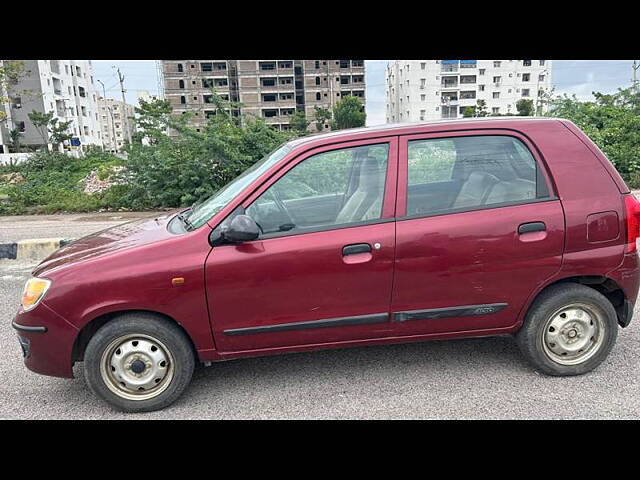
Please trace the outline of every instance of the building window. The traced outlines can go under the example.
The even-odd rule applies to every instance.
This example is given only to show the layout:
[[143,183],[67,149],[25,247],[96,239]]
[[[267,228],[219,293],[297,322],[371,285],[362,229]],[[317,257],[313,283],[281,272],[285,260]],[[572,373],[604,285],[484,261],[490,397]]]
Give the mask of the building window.
[[276,69],[276,65],[275,62],[259,62],[259,69],[262,71],[267,71],[274,70]]
[[315,83],[316,85],[320,85],[320,77],[315,77]]
[[492,96],[493,96],[494,99],[498,99],[500,95],[500,93],[498,92],[493,92]]
[[186,98],[185,96],[181,96],[180,99],[180,103],[182,104],[186,104]]
[[484,75],[485,73],[485,69],[479,69],[479,75]]
[[177,71],[179,72],[183,72],[183,64],[179,63],[177,65]]
[[315,62],[315,69],[319,69],[320,67],[320,63],[317,59]]
[[21,132],[25,132],[25,123],[24,121],[20,121],[15,123],[19,131]]
[[276,109],[267,109],[263,110],[263,117],[268,118],[276,117],[278,114],[278,110]]
[[531,66],[531,60],[523,60],[523,66]]
[[426,101],[426,96],[425,94],[421,94],[421,101]]
[[424,70],[426,69],[426,62],[421,62],[421,69]]
[[179,80],[179,88],[184,90],[185,86],[184,80]]
[[479,92],[480,91],[484,91],[485,89],[485,85],[478,85]]
[[351,65],[352,63],[352,67],[363,67],[364,65],[364,61],[362,60],[352,60]]
[[527,82],[530,80],[530,75],[529,73],[525,73],[523,74],[522,75],[522,81]]
[[262,97],[262,101],[265,102],[275,102],[277,99],[276,94],[263,94]]
[[540,82],[543,82],[545,80],[545,76],[544,74],[540,74],[538,78]]
[[501,61],[494,61],[493,64],[494,68],[500,68],[501,64]]
[[276,85],[276,79],[274,78],[262,78],[261,80],[261,84],[263,87],[274,86]]
[[316,93],[316,100],[319,101],[321,100],[321,95],[318,91],[318,93]]
[[493,83],[498,84],[501,82],[501,77],[499,76],[494,76],[493,79]]
[[213,71],[213,64],[209,62],[205,62],[207,63],[200,63],[202,73],[203,72],[209,72]]
[[539,64],[540,66],[544,66],[545,64],[545,60],[539,60]]
[[529,97],[530,95],[530,90],[528,89],[522,89],[522,97]]
[[492,109],[492,113],[496,114],[499,113],[499,109],[501,108],[497,107],[493,107]]

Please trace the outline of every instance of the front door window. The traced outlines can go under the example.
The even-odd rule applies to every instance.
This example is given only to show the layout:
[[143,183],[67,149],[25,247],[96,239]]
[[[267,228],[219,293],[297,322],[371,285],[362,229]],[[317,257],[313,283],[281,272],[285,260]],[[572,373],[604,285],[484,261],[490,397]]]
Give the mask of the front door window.
[[346,225],[373,221],[381,218],[389,149],[389,144],[374,144],[324,152],[311,156],[294,167],[270,187],[247,208],[246,214],[252,217],[260,227],[264,236],[275,236],[290,233],[300,233]]

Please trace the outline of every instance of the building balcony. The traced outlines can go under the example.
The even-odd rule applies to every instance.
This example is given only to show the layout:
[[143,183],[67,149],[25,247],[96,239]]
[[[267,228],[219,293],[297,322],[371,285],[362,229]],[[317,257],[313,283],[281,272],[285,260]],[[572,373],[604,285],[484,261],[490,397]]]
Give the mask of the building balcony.
[[442,64],[441,67],[441,72],[447,72],[451,73],[458,72],[458,65],[456,64]]
[[448,82],[446,83],[441,83],[441,89],[457,89],[458,87],[458,83],[456,82]]

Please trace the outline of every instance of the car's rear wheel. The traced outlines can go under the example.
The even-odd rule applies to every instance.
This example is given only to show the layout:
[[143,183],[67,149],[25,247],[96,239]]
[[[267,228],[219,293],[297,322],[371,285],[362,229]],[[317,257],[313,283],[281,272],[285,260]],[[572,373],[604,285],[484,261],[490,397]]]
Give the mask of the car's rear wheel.
[[89,342],[84,356],[86,381],[95,394],[120,410],[130,412],[138,412],[158,410],[171,404],[179,397],[189,383],[194,369],[195,360],[190,341],[179,327],[166,319],[148,314],[125,314],[107,323],[96,332]]
[[536,300],[528,312],[521,328],[516,335],[517,342],[525,357],[539,370],[550,375],[562,376],[583,374],[594,369],[608,356],[616,341],[618,327],[616,314],[612,305],[604,295],[589,287],[574,283],[562,283],[551,287],[543,292]]

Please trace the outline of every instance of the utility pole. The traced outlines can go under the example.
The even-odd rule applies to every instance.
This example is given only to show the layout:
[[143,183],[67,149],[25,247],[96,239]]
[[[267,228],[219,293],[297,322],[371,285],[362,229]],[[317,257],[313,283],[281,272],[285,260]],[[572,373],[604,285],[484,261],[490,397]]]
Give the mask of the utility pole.
[[128,123],[129,123],[126,112],[126,108],[125,91],[123,82],[125,77],[121,73],[119,68],[117,68],[118,77],[120,82],[122,98],[124,114],[123,117],[123,126],[126,131],[129,144],[132,144],[132,139],[131,134]]
[[635,93],[638,93],[638,88],[637,71],[639,67],[640,69],[640,65],[636,59],[635,61],[634,59],[632,69],[633,67],[633,87],[635,91]]
[[[113,142],[113,148],[116,153],[118,152],[116,139],[115,134],[115,125],[114,121],[113,112],[110,106],[108,105],[107,104],[107,108],[109,112],[111,120],[111,137],[113,137],[109,140]],[[96,80],[102,85],[103,89],[103,98],[106,105],[106,89],[104,84],[100,79]]]

